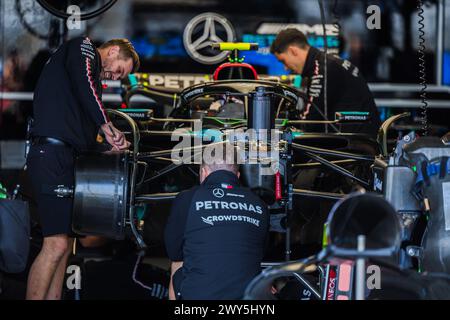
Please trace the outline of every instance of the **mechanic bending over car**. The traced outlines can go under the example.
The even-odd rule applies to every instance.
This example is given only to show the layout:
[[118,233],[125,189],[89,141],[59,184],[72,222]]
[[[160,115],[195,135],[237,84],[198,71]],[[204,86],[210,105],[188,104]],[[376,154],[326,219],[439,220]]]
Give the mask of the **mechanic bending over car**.
[[171,280],[169,290],[169,299],[204,300],[241,299],[248,284],[261,270],[261,264],[269,230],[269,214],[266,204],[247,188],[242,187],[239,182],[239,168],[235,160],[225,164],[226,154],[232,147],[224,147],[225,151],[214,163],[204,159],[200,169],[200,185],[179,194],[174,201],[165,231],[165,243],[168,256],[171,260]]
[[72,187],[74,183],[74,156],[78,153],[97,148],[96,138],[100,128],[114,151],[128,149],[130,144],[122,133],[111,124],[101,100],[102,89],[101,80],[116,80],[125,78],[129,73],[136,72],[140,66],[139,58],[130,42],[126,39],[113,39],[103,44],[97,49],[87,37],[79,37],[62,44],[49,60],[42,71],[35,91],[33,104],[34,124],[31,133],[32,144],[27,158],[28,170],[34,193],[44,239],[42,247],[31,268],[28,279],[27,299],[60,299],[65,271],[73,240],[71,224],[72,206],[72,199],[59,197],[53,191],[60,186]]
[[[327,59],[327,116],[328,120],[335,120],[335,112],[342,111],[349,111],[368,112],[371,118],[370,123],[334,125],[342,132],[349,133],[364,133],[375,137],[381,124],[378,111],[371,93],[367,84],[361,75],[358,68],[353,65],[347,60],[343,60],[336,56],[328,54]],[[308,100],[301,113],[301,118],[308,120],[325,120],[313,104],[324,114],[324,61],[325,53],[309,45],[306,36],[299,30],[292,28],[288,28],[279,33],[271,46],[271,51],[279,61],[283,63],[286,69],[302,76],[302,84],[307,90]],[[303,128],[308,132],[323,132],[325,125],[309,124]],[[330,127],[329,133],[337,132]]]

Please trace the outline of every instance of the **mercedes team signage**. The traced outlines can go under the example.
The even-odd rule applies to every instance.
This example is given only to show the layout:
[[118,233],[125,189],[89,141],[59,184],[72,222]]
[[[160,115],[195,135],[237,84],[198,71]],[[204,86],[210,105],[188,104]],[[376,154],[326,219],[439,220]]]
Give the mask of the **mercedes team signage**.
[[222,51],[215,51],[211,49],[211,44],[222,42],[235,42],[235,32],[233,27],[229,21],[224,17],[218,14],[210,12],[207,12],[196,16],[189,21],[184,31],[183,38],[184,47],[189,55],[191,57],[196,61],[205,64],[215,64],[221,62],[228,56],[228,52]]

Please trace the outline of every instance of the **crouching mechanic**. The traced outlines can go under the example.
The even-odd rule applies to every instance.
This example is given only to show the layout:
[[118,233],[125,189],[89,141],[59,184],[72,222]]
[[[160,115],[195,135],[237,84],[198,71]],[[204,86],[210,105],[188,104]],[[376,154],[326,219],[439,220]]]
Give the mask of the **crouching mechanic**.
[[240,187],[238,165],[234,164],[217,163],[207,164],[203,163],[200,168],[200,185],[189,190],[180,193],[174,201],[165,231],[165,242],[168,255],[172,262],[169,299],[204,300],[241,299],[248,284],[255,276],[261,272],[261,264],[269,226],[269,216],[266,204],[247,188]]
[[72,199],[58,197],[53,191],[62,185],[70,188],[74,183],[74,158],[77,153],[96,149],[96,138],[100,128],[113,150],[124,150],[130,145],[123,133],[114,127],[110,121],[101,100],[102,80],[118,80],[137,70],[139,66],[139,58],[130,42],[125,39],[117,39],[106,42],[97,49],[88,38],[79,37],[71,40],[60,46],[46,64],[41,74],[35,91],[33,104],[34,124],[32,131],[32,145],[27,159],[28,171],[33,188],[44,239],[42,247],[31,268],[28,279],[27,299],[60,299],[66,266],[73,239],[71,224]]

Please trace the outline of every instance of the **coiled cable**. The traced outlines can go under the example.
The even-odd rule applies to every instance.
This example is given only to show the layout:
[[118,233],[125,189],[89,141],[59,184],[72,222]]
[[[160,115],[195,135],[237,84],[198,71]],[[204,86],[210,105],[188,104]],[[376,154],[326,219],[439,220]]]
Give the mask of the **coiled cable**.
[[425,27],[424,20],[425,20],[424,16],[423,1],[421,0],[417,0],[417,4],[418,14],[419,19],[418,22],[419,26],[418,30],[419,34],[418,48],[419,64],[419,82],[421,87],[420,92],[421,104],[421,112],[420,110],[421,118],[421,122],[423,134],[424,136],[428,135],[429,128],[428,123],[427,110],[428,106],[427,95],[427,85],[426,72],[425,49],[426,51],[425,42],[425,33],[424,29]]

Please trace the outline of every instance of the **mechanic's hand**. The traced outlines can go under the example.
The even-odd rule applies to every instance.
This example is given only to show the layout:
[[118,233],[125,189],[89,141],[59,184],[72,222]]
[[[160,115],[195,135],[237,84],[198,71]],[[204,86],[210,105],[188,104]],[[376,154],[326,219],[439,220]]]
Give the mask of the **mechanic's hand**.
[[105,135],[105,137],[108,143],[113,146],[112,150],[116,150],[115,151],[128,149],[131,143],[127,141],[124,134],[119,130],[113,126],[111,122],[109,122],[102,125],[101,128]]

